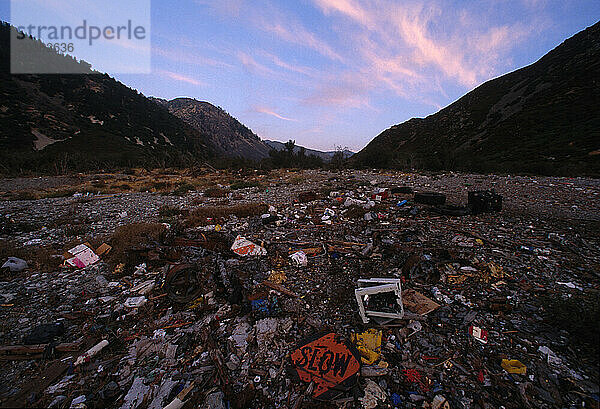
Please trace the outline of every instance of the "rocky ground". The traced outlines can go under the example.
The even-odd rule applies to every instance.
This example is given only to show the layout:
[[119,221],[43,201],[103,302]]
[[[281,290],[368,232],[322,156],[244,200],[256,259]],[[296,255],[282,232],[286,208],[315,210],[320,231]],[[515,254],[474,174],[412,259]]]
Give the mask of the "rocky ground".
[[[2,367],[0,397],[4,406],[161,408],[180,395],[187,407],[234,408],[362,407],[435,408],[533,408],[598,407],[598,290],[600,267],[600,180],[456,174],[411,174],[360,171],[241,173],[90,175],[0,181],[1,257],[22,257],[30,266],[22,272],[2,271],[0,286],[0,360]],[[360,372],[324,399],[315,393],[316,377],[311,385],[300,378],[293,352],[313,337],[332,332],[362,356]],[[401,279],[407,316],[395,322],[362,322],[355,294],[358,279],[380,277]],[[503,197],[503,211],[476,215],[450,216],[415,201],[407,189],[446,193],[449,204],[466,204],[468,191],[493,189]],[[60,266],[67,250],[86,241],[94,249],[104,242],[113,246],[98,262],[81,269]],[[265,248],[266,256],[241,256],[230,250],[238,234]],[[96,355],[75,366],[77,356],[104,339],[109,343]],[[525,374],[503,368],[502,360],[518,360],[526,367]],[[365,350],[356,339],[361,333],[374,337],[376,345]],[[308,264],[297,263],[289,256],[302,250]],[[386,189],[391,193],[371,202],[371,196]],[[474,337],[472,326],[483,331],[485,340]],[[430,312],[423,311],[423,305],[434,305]],[[414,303],[415,292],[425,297]],[[23,343],[42,345],[24,348]]]

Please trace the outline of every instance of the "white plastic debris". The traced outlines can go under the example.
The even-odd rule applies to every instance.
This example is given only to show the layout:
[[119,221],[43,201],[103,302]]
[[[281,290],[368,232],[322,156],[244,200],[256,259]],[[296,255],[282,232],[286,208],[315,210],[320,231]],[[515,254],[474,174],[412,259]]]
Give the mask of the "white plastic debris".
[[136,293],[140,295],[145,295],[151,292],[155,285],[155,284],[154,280],[147,280],[135,286],[128,291],[131,293]]
[[37,239],[32,239],[24,243],[24,246],[27,246],[40,245],[43,243],[42,239],[36,238]]
[[99,261],[99,258],[91,248],[84,244],[82,244],[73,248],[68,251],[73,257],[65,261],[69,265],[73,267],[82,268],[92,265]]
[[331,217],[335,216],[335,211],[329,208],[326,208],[322,217],[321,218],[322,221],[326,222],[330,220],[331,218]]
[[73,366],[77,366],[88,361],[89,361],[89,359],[97,354],[105,347],[109,344],[108,340],[104,340],[99,343],[90,349],[82,355],[78,357]]
[[383,389],[379,385],[373,381],[369,379],[365,387],[364,392],[364,396],[358,400],[361,402],[364,409],[373,409],[378,407],[380,401],[382,402],[387,399],[387,395]]
[[358,205],[365,202],[363,202],[359,200],[348,197],[345,201],[343,205],[345,207],[349,207],[353,205]]
[[86,396],[84,395],[80,395],[72,400],[70,408],[72,409],[81,408],[85,408],[84,402],[86,402]]
[[131,297],[126,300],[124,304],[125,307],[132,308],[139,308],[146,304],[147,300],[145,296],[141,296],[137,297]]
[[147,269],[146,271],[147,266],[146,263],[139,264],[141,265],[136,266],[136,270],[134,271],[134,275],[143,275],[147,273]]
[[306,267],[308,263],[307,255],[302,251],[298,251],[289,256],[295,263],[297,266]]
[[583,288],[577,285],[572,282],[557,282],[558,285],[562,285],[572,289],[576,289],[578,290],[583,291]]
[[562,361],[549,347],[545,346],[540,346],[538,349],[539,353],[540,352],[544,355],[546,355],[548,364],[553,365],[561,365]]
[[162,329],[158,329],[153,332],[153,339],[164,339],[166,336],[166,330]]
[[243,256],[256,256],[254,255],[262,256],[267,254],[266,249],[252,242],[241,236],[237,236],[231,248],[232,251],[238,255]]
[[422,324],[418,321],[411,321],[407,326],[407,328],[411,330],[413,335],[422,330]]
[[2,265],[2,268],[9,268],[11,272],[21,272],[28,268],[28,265],[26,261],[19,258],[13,257],[9,257],[7,261]]

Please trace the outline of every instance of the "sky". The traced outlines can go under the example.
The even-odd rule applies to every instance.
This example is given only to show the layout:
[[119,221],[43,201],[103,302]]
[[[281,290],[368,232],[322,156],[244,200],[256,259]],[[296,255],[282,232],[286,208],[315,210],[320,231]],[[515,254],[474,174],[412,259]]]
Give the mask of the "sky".
[[[414,117],[424,117],[440,110],[487,80],[533,63],[564,40],[598,21],[600,17],[600,1],[499,0],[219,0],[153,0],[151,4],[151,74],[109,73],[117,79],[148,96],[165,98],[190,97],[220,106],[264,139],[286,141],[293,138],[298,145],[330,151],[339,146],[358,151],[383,130]],[[0,0],[0,19],[10,20],[9,1]]]

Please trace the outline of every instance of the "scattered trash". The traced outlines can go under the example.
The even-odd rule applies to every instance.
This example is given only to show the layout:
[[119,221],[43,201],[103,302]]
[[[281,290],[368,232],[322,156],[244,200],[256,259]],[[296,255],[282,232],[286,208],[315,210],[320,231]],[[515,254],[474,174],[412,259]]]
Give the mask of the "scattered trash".
[[289,256],[294,262],[297,266],[303,267],[307,267],[308,261],[306,254],[302,251],[298,251]]
[[377,318],[382,318],[388,321],[398,319],[402,319],[404,315],[404,310],[402,300],[401,280],[397,279],[375,278],[377,279],[362,279],[358,280],[358,284],[359,288],[354,291],[359,308],[359,312],[364,323],[369,323],[370,317]]
[[146,297],[144,296],[140,296],[138,297],[133,297],[129,298],[125,301],[124,306],[128,308],[139,308],[145,305],[147,301]]
[[109,344],[108,340],[104,340],[99,343],[90,349],[84,354],[78,357],[73,366],[77,366],[87,362]]
[[511,374],[522,374],[524,375],[526,373],[527,367],[518,360],[514,360],[502,359],[501,365],[504,370]]
[[[220,197],[194,192],[182,197],[140,193],[134,175],[117,175],[134,188],[124,195],[55,199],[52,207],[39,200],[41,210],[30,216],[18,214],[9,200],[3,204],[12,223],[1,240],[16,240],[17,248],[6,247],[5,256],[22,255],[31,266],[0,281],[0,314],[3,321],[0,361],[7,362],[0,394],[3,407],[122,407],[126,409],[204,407],[212,409],[256,407],[422,408],[533,407],[596,407],[598,394],[596,358],[586,351],[593,349],[598,242],[583,222],[593,215],[595,185],[586,180],[449,174],[382,173],[305,171],[300,184],[296,172],[260,171],[250,174],[265,188],[230,191],[230,171],[206,176],[202,183],[213,183],[221,177]],[[500,201],[488,194],[476,196],[469,206],[413,204],[413,190],[433,190],[453,201],[486,186],[495,187],[510,201],[511,212],[477,215],[499,208]],[[19,220],[45,227],[29,233],[14,230]],[[174,210],[172,218],[155,214],[163,204]],[[68,229],[91,240],[69,239]],[[564,215],[582,216],[560,224]],[[578,197],[581,204],[568,199],[567,193]],[[161,174],[156,184],[173,176]],[[459,219],[454,211],[472,214]],[[246,169],[234,178],[247,178]],[[126,210],[128,219],[118,218]]]
[[476,326],[470,326],[469,329],[469,333],[477,340],[482,343],[487,344],[488,340],[488,332]]
[[291,358],[300,378],[307,383],[314,382],[314,397],[326,400],[332,399],[341,393],[344,389],[353,385],[356,381],[356,375],[360,370],[360,358],[359,353],[334,333],[330,333],[308,342],[304,343],[291,354]]
[[7,268],[12,272],[17,272],[15,273],[21,272],[27,269],[28,265],[26,261],[19,258],[13,257],[9,257],[6,262],[2,265],[2,269]]
[[238,255],[243,256],[263,256],[267,254],[266,249],[262,247],[255,244],[241,236],[237,236],[231,248],[232,251]]
[[68,253],[74,257],[66,259],[64,262],[73,267],[80,268],[84,268],[90,265],[94,264],[99,261],[99,258],[93,250],[84,243],[69,250]]
[[473,214],[477,215],[481,213],[498,212],[502,210],[502,196],[498,195],[495,191],[491,190],[485,191],[472,191],[468,193],[468,200],[469,206]]

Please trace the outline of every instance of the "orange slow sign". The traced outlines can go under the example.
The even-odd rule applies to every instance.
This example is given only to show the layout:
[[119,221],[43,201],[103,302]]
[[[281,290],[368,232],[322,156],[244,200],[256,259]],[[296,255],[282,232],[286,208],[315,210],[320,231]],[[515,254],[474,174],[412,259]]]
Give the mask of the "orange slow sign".
[[291,358],[302,381],[307,382],[314,382],[314,390],[313,394],[314,398],[328,399],[328,392],[334,392],[344,386],[360,369],[360,357],[357,351],[349,346],[334,333],[329,333],[298,348],[292,353]]

